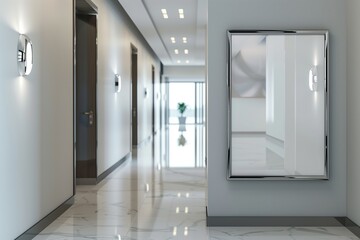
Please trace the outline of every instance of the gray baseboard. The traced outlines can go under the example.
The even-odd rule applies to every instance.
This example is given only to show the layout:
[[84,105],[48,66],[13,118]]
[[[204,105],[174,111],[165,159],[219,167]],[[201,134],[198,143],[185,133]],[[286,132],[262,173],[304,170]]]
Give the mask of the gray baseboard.
[[249,217],[227,216],[209,216],[206,208],[206,223],[208,227],[346,227],[350,231],[356,236],[360,238],[360,227],[356,224],[346,217]]
[[359,238],[360,238],[360,227],[355,223],[353,221],[346,217],[342,217],[344,218],[336,218],[339,222],[343,224],[343,226],[344,226],[356,236]]
[[76,184],[79,185],[96,185],[106,178],[109,174],[110,174],[127,160],[131,155],[131,153],[128,153],[126,156],[121,159],[116,163],[101,174],[96,178],[77,178],[76,180]]
[[77,178],[76,181],[76,185],[96,185],[97,183],[97,178]]
[[343,226],[336,218],[332,217],[211,217],[207,216],[207,226],[216,227],[234,227],[238,226],[247,227],[279,227],[283,226],[290,227],[310,227],[314,226],[323,227],[327,226],[328,227],[336,227]]
[[111,167],[101,174],[99,175],[97,179],[97,183],[99,183],[104,179],[116,169],[121,165],[128,159],[130,158],[131,154],[132,153],[128,153],[126,156],[121,159]]
[[49,214],[42,219],[32,227],[25,232],[23,234],[16,238],[16,240],[30,240],[37,236],[37,235],[67,210],[74,202],[74,196],[70,198],[62,204]]

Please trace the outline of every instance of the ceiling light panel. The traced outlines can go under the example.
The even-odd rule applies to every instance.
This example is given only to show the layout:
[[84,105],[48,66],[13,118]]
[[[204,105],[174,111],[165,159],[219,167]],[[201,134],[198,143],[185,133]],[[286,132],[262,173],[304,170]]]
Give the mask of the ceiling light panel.
[[179,18],[182,19],[184,18],[184,10],[182,9],[180,9],[178,10],[179,14]]
[[183,43],[187,43],[187,38],[185,37],[183,37]]
[[172,43],[176,43],[176,41],[175,37],[172,37],[170,38]]
[[179,50],[177,49],[174,50],[175,54],[179,54]]
[[188,54],[189,52],[188,48],[187,50],[186,48],[184,51],[185,54]]
[[163,13],[163,18],[166,19],[168,18],[167,10],[165,9],[161,9],[162,15]]

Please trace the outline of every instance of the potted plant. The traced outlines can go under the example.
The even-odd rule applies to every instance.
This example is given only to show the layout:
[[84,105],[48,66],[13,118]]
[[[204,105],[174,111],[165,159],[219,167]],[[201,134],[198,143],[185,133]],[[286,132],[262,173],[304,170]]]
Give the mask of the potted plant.
[[183,116],[183,114],[186,110],[187,109],[187,105],[183,102],[179,102],[181,103],[178,103],[178,105],[177,109],[181,116],[177,117],[179,118],[179,124],[184,125],[186,122],[186,117]]

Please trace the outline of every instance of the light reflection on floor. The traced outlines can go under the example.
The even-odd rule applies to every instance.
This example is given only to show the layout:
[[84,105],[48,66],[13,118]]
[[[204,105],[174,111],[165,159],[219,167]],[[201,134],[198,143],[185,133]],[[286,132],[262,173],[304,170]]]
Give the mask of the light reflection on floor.
[[[161,240],[178,239],[201,240],[215,239],[224,240],[351,240],[358,239],[344,227],[334,227],[330,228],[320,227],[304,228],[282,227],[230,227],[223,227],[207,228],[206,223],[206,206],[207,174],[203,158],[187,151],[194,149],[193,144],[196,144],[196,137],[204,136],[203,127],[195,126],[186,126],[186,131],[182,133],[189,147],[178,146],[178,140],[181,135],[177,126],[170,126],[167,133],[157,134],[152,141],[148,141],[142,147],[133,149],[132,157],[96,186],[78,186],[75,198],[75,204],[36,237],[35,240],[65,240],[69,239],[84,240],[88,239],[105,240]],[[166,155],[167,145],[170,152],[168,161]],[[197,166],[196,160],[201,158]],[[183,157],[190,158],[183,161]],[[168,162],[168,166],[162,164]]]
[[169,125],[165,131],[166,137],[166,159],[165,166],[170,168],[179,167],[188,167],[192,168],[197,167],[205,167],[205,129],[204,125]]

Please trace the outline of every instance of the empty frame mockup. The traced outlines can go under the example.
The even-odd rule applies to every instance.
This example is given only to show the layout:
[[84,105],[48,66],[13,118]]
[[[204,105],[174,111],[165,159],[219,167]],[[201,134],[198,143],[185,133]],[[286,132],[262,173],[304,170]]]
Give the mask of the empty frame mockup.
[[228,115],[228,155],[228,180],[297,180],[328,179],[329,166],[328,161],[328,98],[328,66],[329,40],[327,31],[243,31],[233,30],[228,32],[228,94],[229,98]]

